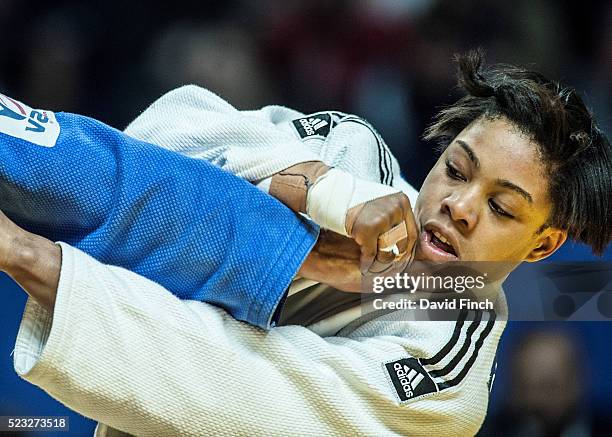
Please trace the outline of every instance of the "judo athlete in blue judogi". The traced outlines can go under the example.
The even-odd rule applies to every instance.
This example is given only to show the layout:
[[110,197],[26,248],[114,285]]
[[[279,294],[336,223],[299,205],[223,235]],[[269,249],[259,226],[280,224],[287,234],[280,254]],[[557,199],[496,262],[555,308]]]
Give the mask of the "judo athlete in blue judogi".
[[202,300],[224,308],[236,318],[264,328],[269,327],[274,313],[294,275],[316,241],[319,227],[302,219],[279,202],[248,183],[205,161],[186,157],[130,137],[98,121],[75,114],[37,110],[0,94],[0,209],[19,226],[52,240],[65,242],[88,253],[103,263],[123,267],[157,282],[182,299]]

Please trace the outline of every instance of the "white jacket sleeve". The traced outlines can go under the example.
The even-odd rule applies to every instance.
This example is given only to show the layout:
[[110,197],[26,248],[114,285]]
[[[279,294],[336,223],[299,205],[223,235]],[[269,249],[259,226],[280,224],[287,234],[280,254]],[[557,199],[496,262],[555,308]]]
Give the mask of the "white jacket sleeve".
[[349,336],[323,338],[300,326],[277,327],[267,332],[235,320],[222,310],[205,303],[179,300],[157,284],[124,269],[104,265],[74,248],[62,244],[63,261],[54,316],[49,315],[32,300],[28,302],[17,340],[14,358],[15,369],[24,378],[74,410],[119,430],[137,435],[165,436],[194,435],[275,435],[279,436],[340,435],[473,435],[480,425],[487,403],[487,383],[492,358],[489,350],[482,351],[476,365],[461,384],[403,404],[399,402],[384,367],[385,363],[407,357],[412,353],[427,353],[427,348],[440,348],[449,339],[439,333],[445,331],[445,322],[436,329],[426,329],[427,322],[414,324],[399,333],[395,324],[377,324],[378,335],[372,335],[372,326],[360,328]]
[[187,85],[168,92],[153,103],[126,128],[125,132],[131,136],[189,156],[207,160],[236,175],[252,182],[261,181],[286,168],[301,162],[320,160],[331,166],[344,170],[362,179],[394,186],[407,194],[413,205],[416,200],[417,192],[402,179],[398,162],[380,136],[366,121],[356,116],[334,111],[325,111],[307,115],[283,106],[269,106],[253,111],[240,111],[212,92],[194,85]]
[[318,156],[305,147],[292,135],[278,128],[270,121],[256,114],[239,111],[223,99],[209,91],[194,85],[187,85],[168,92],[151,105],[125,129],[125,133],[131,136],[192,157],[204,159],[242,178],[253,182],[264,179],[286,168],[301,162],[319,160]]

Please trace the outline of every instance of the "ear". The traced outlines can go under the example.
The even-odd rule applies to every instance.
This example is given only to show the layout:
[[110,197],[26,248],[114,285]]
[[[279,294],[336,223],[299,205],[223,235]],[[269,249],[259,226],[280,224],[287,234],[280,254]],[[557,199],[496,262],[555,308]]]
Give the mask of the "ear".
[[567,239],[567,231],[555,228],[546,228],[536,240],[536,245],[525,259],[528,262],[535,262],[546,258],[554,253]]

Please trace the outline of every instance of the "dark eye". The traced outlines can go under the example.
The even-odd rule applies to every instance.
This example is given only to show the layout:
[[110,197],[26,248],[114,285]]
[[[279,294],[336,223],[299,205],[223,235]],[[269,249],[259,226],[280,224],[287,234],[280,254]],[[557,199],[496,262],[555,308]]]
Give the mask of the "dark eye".
[[457,170],[447,159],[446,164],[446,172],[449,177],[456,180],[464,181],[468,180],[459,172],[461,171]]
[[514,218],[515,217],[508,213],[504,210],[496,203],[492,200],[489,200],[489,205],[495,214],[506,217],[510,218]]

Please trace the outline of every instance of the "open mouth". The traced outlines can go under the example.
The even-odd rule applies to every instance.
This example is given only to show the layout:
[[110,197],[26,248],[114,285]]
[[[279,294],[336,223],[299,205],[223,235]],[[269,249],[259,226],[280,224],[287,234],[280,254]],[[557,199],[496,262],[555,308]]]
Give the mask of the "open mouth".
[[434,245],[438,248],[452,255],[457,256],[456,252],[453,247],[447,239],[437,231],[427,231],[430,232],[431,242]]
[[458,261],[462,255],[462,250],[460,242],[453,231],[452,227],[445,227],[444,224],[431,220],[421,225],[421,230],[418,249],[418,259],[436,262],[451,262]]

